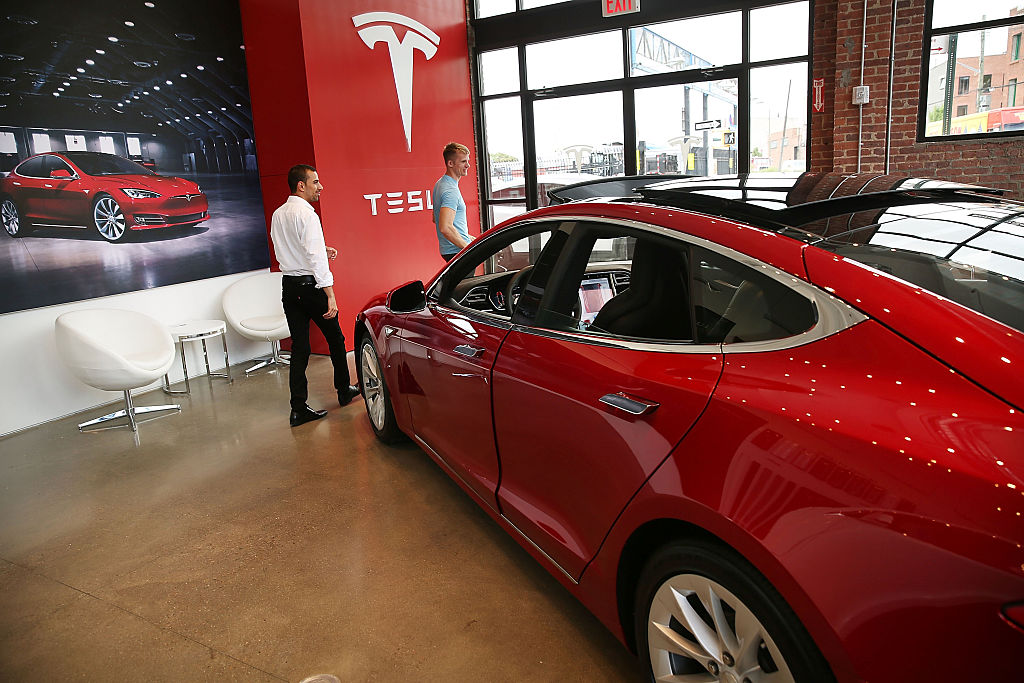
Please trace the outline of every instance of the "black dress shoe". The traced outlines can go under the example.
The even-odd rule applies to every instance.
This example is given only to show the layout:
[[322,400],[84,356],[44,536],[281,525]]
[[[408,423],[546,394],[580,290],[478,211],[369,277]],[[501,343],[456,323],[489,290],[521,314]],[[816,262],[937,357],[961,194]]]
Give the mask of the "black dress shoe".
[[289,419],[290,425],[293,427],[323,418],[327,415],[327,410],[313,410],[308,405],[299,410],[292,410]]
[[345,406],[351,402],[353,398],[360,395],[360,390],[357,386],[350,385],[345,389],[338,392],[338,398],[340,406]]

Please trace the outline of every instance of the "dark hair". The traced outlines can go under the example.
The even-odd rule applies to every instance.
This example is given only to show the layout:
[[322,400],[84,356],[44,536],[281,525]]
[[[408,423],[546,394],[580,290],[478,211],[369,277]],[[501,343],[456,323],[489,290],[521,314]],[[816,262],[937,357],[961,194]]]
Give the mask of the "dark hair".
[[310,172],[316,172],[316,169],[312,166],[304,164],[297,164],[289,169],[288,176],[288,183],[291,193],[295,193],[299,182],[306,182]]

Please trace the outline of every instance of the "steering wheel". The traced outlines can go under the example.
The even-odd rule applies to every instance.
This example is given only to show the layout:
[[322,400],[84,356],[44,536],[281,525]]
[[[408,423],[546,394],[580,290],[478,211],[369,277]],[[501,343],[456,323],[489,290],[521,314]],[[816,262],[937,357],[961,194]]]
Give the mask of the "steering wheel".
[[518,291],[525,279],[533,270],[534,265],[527,265],[518,271],[512,278],[507,289],[506,303],[509,315],[513,314],[516,305],[519,299],[520,293]]

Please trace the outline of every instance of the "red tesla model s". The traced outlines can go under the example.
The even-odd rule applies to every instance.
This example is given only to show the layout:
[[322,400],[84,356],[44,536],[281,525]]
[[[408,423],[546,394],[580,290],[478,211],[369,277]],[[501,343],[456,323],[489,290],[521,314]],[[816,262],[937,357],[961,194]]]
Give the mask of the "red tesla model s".
[[95,152],[67,151],[32,156],[20,163],[11,173],[0,179],[0,220],[10,237],[22,237],[32,226],[47,227],[95,228],[106,241],[119,242],[126,239],[130,231],[175,226],[193,226],[209,218],[207,197],[196,183],[182,178],[158,175],[136,163],[117,155]]
[[476,239],[425,286],[415,281],[374,299],[357,318],[360,379],[372,430],[386,443],[407,434],[506,530],[646,662],[652,680],[743,682],[1024,680],[1024,404],[1024,206],[990,189],[892,176],[805,174],[796,179],[757,175],[648,184],[652,179],[616,179],[553,191],[558,200],[581,199],[524,214]]

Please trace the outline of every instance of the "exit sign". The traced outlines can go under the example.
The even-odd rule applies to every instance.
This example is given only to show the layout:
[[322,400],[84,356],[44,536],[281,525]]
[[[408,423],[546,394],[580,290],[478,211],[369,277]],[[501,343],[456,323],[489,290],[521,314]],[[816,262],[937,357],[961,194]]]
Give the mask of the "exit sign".
[[640,12],[640,0],[601,0],[602,8],[602,13],[604,17],[610,17],[630,13],[636,13]]

